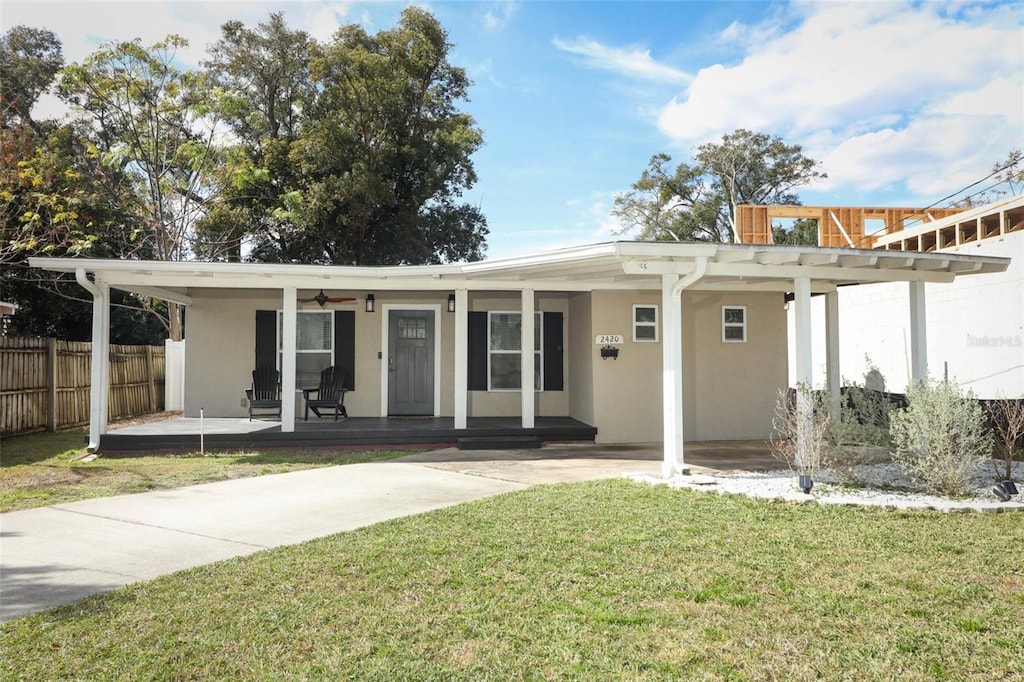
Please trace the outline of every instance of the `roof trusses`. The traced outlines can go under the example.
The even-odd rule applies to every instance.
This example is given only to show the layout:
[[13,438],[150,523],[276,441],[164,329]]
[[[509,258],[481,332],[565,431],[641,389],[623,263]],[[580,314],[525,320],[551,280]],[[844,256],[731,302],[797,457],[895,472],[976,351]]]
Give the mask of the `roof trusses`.
[[999,237],[1011,232],[1024,230],[1024,195],[958,213],[949,217],[904,230],[896,234],[880,236],[873,245],[878,249],[925,252],[951,248],[980,241],[989,238]]
[[887,235],[896,233],[919,222],[929,223],[962,212],[962,209],[944,208],[852,207],[819,207],[788,205],[737,205],[735,215],[735,223],[740,242],[747,244],[772,244],[772,219],[815,219],[818,225],[818,244],[825,247],[872,248],[880,234],[867,234],[865,226],[867,220],[878,220],[883,222],[883,230],[878,232]]

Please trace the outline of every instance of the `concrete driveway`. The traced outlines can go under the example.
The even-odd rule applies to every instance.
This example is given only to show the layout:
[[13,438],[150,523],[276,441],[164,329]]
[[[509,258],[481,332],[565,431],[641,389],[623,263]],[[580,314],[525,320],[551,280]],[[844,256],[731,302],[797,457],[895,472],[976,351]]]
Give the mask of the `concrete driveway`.
[[[348,465],[211,483],[154,492],[95,499],[0,515],[0,622],[183,569],[359,528],[384,520],[414,514],[540,484],[618,477],[628,473],[660,474],[662,454],[659,445],[603,446],[591,443],[548,446],[540,450],[486,451],[443,449],[383,462]],[[695,472],[780,468],[760,443],[688,444],[687,461]]]
[[468,475],[407,463],[381,462],[324,468],[205,484],[138,494],[94,499],[36,509],[0,514],[0,621],[5,621],[179,570],[350,530],[396,517],[405,516],[527,487],[521,483]]

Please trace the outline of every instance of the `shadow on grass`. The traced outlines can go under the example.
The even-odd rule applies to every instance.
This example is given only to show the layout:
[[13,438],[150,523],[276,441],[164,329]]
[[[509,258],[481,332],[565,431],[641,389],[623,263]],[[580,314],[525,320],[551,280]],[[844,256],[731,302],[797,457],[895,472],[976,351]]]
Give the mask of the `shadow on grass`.
[[80,428],[65,431],[36,433],[20,436],[4,438],[0,458],[0,467],[7,467],[39,463],[65,453],[69,460],[77,454],[85,454],[85,431]]

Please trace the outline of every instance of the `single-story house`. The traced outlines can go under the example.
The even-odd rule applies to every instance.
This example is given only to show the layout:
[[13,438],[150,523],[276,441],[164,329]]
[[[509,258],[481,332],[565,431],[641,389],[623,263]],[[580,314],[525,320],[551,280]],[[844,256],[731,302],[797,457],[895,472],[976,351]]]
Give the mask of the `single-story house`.
[[[838,400],[838,288],[868,283],[903,282],[908,288],[913,377],[926,373],[925,284],[1006,270],[1010,259],[976,255],[741,244],[610,242],[527,256],[461,264],[366,267],[243,263],[171,262],[57,258],[30,258],[31,266],[72,274],[94,296],[94,360],[106,358],[109,333],[109,290],[113,287],[186,305],[185,416],[244,417],[244,393],[255,365],[278,366],[285,397],[315,383],[323,366],[344,367],[349,390],[345,404],[350,417],[397,417],[420,415],[450,418],[457,431],[475,417],[515,417],[526,432],[542,417],[568,417],[596,428],[598,443],[664,442],[664,474],[684,471],[684,441],[762,439],[770,436],[778,390],[787,386],[787,306],[795,306],[796,381],[811,382],[811,296],[825,295],[829,385]],[[95,360],[90,445],[98,448],[106,431],[106,363]],[[292,432],[303,403],[285,399],[280,420],[280,432]]]

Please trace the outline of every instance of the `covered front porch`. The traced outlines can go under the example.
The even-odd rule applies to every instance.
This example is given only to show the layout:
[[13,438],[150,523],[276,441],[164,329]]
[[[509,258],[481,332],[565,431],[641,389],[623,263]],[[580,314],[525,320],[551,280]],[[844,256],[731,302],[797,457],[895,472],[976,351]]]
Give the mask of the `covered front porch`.
[[593,443],[597,432],[596,428],[569,417],[537,417],[533,428],[523,428],[518,417],[470,417],[465,428],[456,428],[453,417],[354,417],[335,421],[327,419],[294,422],[294,431],[283,431],[280,421],[252,420],[237,418],[197,418],[184,417],[110,430],[102,435],[100,444],[103,452],[162,451],[216,451],[273,447],[323,447],[402,446],[461,447],[465,449],[535,447],[548,443],[583,442]]

